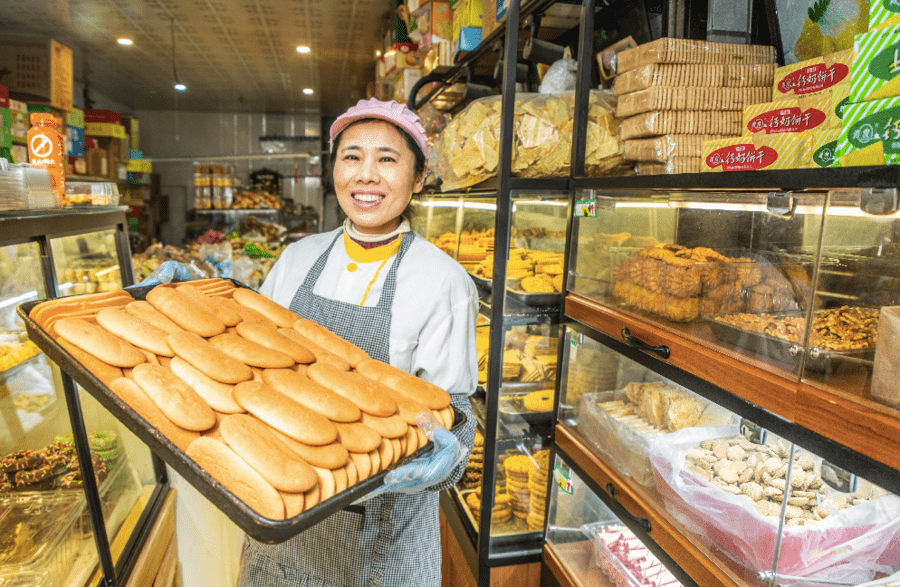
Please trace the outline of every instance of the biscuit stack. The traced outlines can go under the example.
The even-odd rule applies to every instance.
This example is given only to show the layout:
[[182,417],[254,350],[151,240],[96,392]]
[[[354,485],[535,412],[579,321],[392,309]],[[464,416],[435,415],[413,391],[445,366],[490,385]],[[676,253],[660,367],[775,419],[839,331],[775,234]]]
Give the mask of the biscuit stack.
[[530,500],[529,477],[533,464],[531,457],[527,455],[516,455],[507,458],[504,462],[506,473],[506,491],[510,498],[510,504],[514,516],[519,519],[526,520],[529,514]]
[[477,429],[473,449],[470,454],[468,463],[465,469],[465,472],[460,482],[463,489],[472,489],[481,487],[483,472],[484,437]]
[[[513,511],[510,504],[510,496],[498,490],[495,495],[491,519],[493,524],[500,524],[510,521]],[[466,502],[476,523],[480,521],[480,517],[482,498],[481,489],[479,488],[466,497]]]
[[384,470],[429,442],[416,423],[417,414],[430,413],[449,430],[454,420],[447,392],[385,363],[370,358],[363,350],[312,321],[303,319],[264,296],[220,278],[154,287],[146,292],[146,301],[135,301],[127,290],[66,298],[36,304],[28,316],[50,336],[112,396],[136,413],[136,421],[152,429],[250,508],[268,519],[290,518]]
[[583,394],[616,389],[618,370],[618,354],[583,345],[578,345],[576,359],[569,365],[565,399],[565,404],[577,410]]
[[543,531],[545,514],[549,469],[549,450],[543,450],[533,455],[534,462],[529,472],[529,478],[528,487],[530,492],[529,513],[526,519],[527,527],[533,531]]
[[622,136],[625,141],[625,159],[639,162],[636,169],[640,174],[685,173],[699,173],[703,141],[741,135],[743,106],[767,102],[770,98],[775,69],[773,47],[742,45],[663,38],[623,52],[619,54],[614,92],[618,97],[617,114],[622,120]]

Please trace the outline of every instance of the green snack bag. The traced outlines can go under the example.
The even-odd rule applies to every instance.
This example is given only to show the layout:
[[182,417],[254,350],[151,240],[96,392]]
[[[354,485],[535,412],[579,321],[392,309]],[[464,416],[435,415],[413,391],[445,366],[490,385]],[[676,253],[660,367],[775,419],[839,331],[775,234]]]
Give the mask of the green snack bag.
[[841,167],[852,166],[895,164],[900,163],[900,96],[888,99],[852,104],[845,109],[843,128],[835,157],[839,159]]
[[850,77],[850,102],[857,103],[865,101],[884,99],[900,95],[900,26],[894,26],[883,30],[873,31],[857,36],[855,42],[855,58]]

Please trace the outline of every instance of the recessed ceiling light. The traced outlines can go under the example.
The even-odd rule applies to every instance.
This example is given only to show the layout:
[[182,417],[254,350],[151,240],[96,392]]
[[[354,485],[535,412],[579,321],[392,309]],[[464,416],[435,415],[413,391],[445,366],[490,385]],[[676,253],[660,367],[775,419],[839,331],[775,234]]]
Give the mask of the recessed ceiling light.
[[379,50],[378,49],[375,53],[376,58],[380,58],[382,54],[383,53]]
[[303,94],[307,95],[311,95],[314,93],[313,89],[309,88],[304,88],[303,90]]
[[310,53],[310,47],[301,45],[296,48],[296,51],[303,54]]
[[175,90],[179,91],[180,92],[186,91],[187,87],[187,86],[181,83],[176,83],[174,86]]
[[133,40],[129,38],[123,38],[118,38],[117,40],[118,44],[125,46],[129,46],[133,45]]

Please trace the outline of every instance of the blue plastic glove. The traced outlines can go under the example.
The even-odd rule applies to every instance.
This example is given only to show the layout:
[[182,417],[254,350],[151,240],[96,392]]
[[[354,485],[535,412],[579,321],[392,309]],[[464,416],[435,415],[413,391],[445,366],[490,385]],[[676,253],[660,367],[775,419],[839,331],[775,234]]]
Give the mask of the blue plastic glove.
[[384,479],[384,485],[363,497],[360,501],[388,492],[415,493],[438,484],[445,480],[460,463],[464,461],[468,454],[468,450],[453,433],[447,430],[429,413],[423,412],[417,416],[417,423],[428,439],[434,443],[431,453],[419,457],[398,468],[387,473]]
[[202,278],[205,276],[196,274],[187,266],[175,261],[170,260],[164,262],[146,278],[135,287],[154,286],[176,282],[182,282]]

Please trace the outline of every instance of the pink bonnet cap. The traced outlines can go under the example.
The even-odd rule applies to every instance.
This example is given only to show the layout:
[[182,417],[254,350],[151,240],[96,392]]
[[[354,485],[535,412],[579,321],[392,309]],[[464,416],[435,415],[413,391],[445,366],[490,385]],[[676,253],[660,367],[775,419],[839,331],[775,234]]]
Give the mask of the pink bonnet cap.
[[428,145],[424,128],[418,116],[404,105],[400,104],[395,101],[381,101],[375,98],[367,100],[361,100],[337,118],[330,128],[329,150],[333,151],[335,137],[354,121],[367,118],[374,118],[384,120],[393,124],[404,130],[416,141],[425,157],[428,158]]

